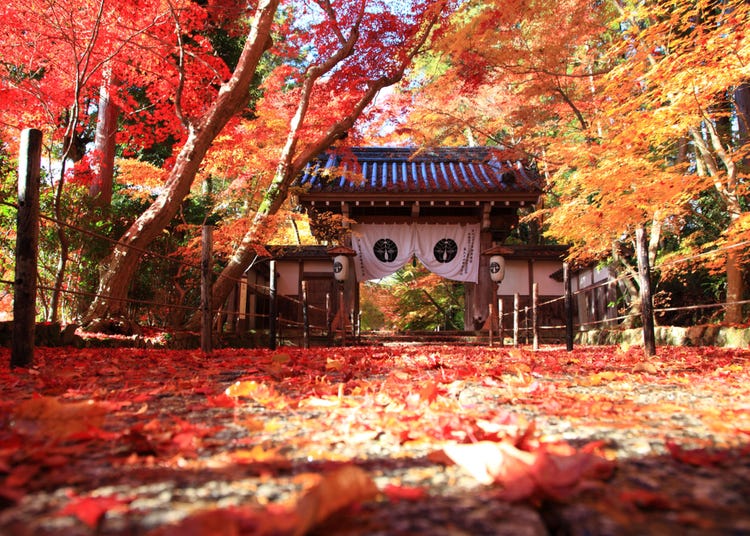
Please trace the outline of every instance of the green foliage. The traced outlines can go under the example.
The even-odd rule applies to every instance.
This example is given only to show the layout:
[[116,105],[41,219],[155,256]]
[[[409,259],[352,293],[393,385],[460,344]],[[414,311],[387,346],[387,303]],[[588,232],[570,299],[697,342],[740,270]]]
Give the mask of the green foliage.
[[[111,206],[106,210],[91,203],[86,186],[67,184],[63,191],[61,202],[62,231],[68,241],[70,257],[65,278],[65,289],[73,292],[63,292],[60,316],[64,321],[75,321],[86,311],[97,289],[100,273],[113,246],[113,237],[121,236],[135,218],[149,206],[151,199],[131,196],[131,190],[116,184]],[[148,249],[156,255],[145,255],[130,294],[130,299],[151,302],[176,304],[184,302],[197,307],[199,300],[197,258],[190,263],[196,268],[175,261],[182,258],[183,248],[200,233],[199,228],[209,213],[213,219],[221,216],[211,213],[213,207],[210,196],[188,197],[181,212]],[[60,255],[60,228],[49,218],[54,212],[54,187],[44,180],[40,192],[39,279],[38,305],[40,320],[49,317],[52,292]],[[16,217],[17,211],[15,207],[17,175],[12,160],[4,153],[0,152],[0,259],[0,279],[11,282],[14,277],[14,264]],[[182,320],[185,313],[182,309],[133,303],[130,308],[131,314],[144,324],[175,325]],[[12,295],[11,285],[0,285],[0,316],[9,314],[10,300],[2,300]]]
[[382,309],[380,309],[376,303],[365,296],[361,296],[360,303],[360,326],[363,331],[374,331],[386,328],[386,316]]
[[[13,171],[13,163],[0,141],[0,280],[12,281],[14,277],[14,260],[16,217],[16,209],[11,205],[16,200],[16,188],[15,175]],[[8,296],[12,290],[9,285],[0,283],[0,316],[8,312],[3,310],[4,296]]]
[[397,299],[395,325],[398,330],[442,330],[463,329],[463,315],[464,311],[463,298],[463,285],[434,275],[429,272],[420,264],[408,264],[393,276],[390,289]]

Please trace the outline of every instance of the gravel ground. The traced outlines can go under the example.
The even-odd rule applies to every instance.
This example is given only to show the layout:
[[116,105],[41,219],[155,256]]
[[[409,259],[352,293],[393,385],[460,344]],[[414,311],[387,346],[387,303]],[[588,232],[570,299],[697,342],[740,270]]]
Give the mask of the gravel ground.
[[[299,497],[309,478],[351,463],[365,471],[380,491],[374,498],[332,515],[308,532],[314,535],[715,535],[750,535],[750,353],[746,350],[699,349],[661,350],[658,359],[644,364],[637,349],[580,348],[571,355],[558,348],[526,349],[434,347],[259,351],[222,351],[210,362],[195,354],[132,352],[57,355],[49,349],[36,369],[21,372],[1,370],[3,390],[0,448],[0,534],[17,536],[180,534],[253,534],[255,529],[233,532],[222,516],[237,506],[270,511]],[[513,503],[503,500],[501,486],[481,484],[462,466],[436,462],[433,454],[447,444],[480,441],[485,422],[495,423],[511,438],[528,433],[542,443],[565,442],[577,448],[596,440],[615,468],[609,479],[587,481],[566,498],[535,497]],[[107,400],[109,411],[97,431],[61,436],[37,428],[51,425],[18,412],[19,403],[35,395],[72,403],[90,399]],[[251,389],[230,406],[222,393],[234,386]],[[216,522],[186,523],[204,511]],[[431,404],[424,401],[427,387],[438,389]],[[82,521],[82,511],[95,517],[89,525]]]

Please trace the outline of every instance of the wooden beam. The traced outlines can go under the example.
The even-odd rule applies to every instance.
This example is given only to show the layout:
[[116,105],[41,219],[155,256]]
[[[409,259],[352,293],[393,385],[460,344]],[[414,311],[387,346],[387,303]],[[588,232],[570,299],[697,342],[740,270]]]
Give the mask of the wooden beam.
[[413,218],[417,218],[419,217],[420,209],[420,205],[419,201],[415,201],[412,205],[411,213],[411,217]]
[[490,215],[492,206],[488,203],[484,203],[482,207],[482,217],[481,228],[484,230],[490,228],[491,224],[491,220]]

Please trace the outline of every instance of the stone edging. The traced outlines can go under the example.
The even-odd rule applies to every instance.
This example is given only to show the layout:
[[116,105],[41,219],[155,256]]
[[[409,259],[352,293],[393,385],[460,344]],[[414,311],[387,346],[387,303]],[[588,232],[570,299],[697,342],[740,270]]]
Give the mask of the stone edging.
[[[655,327],[656,344],[660,346],[712,346],[732,348],[750,348],[750,328],[740,328],[711,325],[698,325],[690,327],[660,326]],[[643,344],[643,335],[641,327],[631,329],[604,329],[579,332],[575,336],[576,343],[586,345],[618,345],[622,344],[639,345]]]

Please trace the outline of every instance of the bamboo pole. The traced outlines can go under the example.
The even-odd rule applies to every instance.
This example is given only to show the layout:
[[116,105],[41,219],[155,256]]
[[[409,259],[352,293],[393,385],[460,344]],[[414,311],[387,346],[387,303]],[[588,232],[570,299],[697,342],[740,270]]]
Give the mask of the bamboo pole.
[[302,303],[303,332],[303,348],[308,349],[310,346],[310,328],[308,304],[307,281],[301,281]]
[[504,333],[503,318],[504,314],[503,310],[504,306],[502,297],[498,297],[498,335],[500,347],[504,347]]
[[533,336],[532,342],[533,346],[532,347],[535,351],[539,349],[539,342],[538,319],[538,283],[534,282],[532,285],[532,338]]

